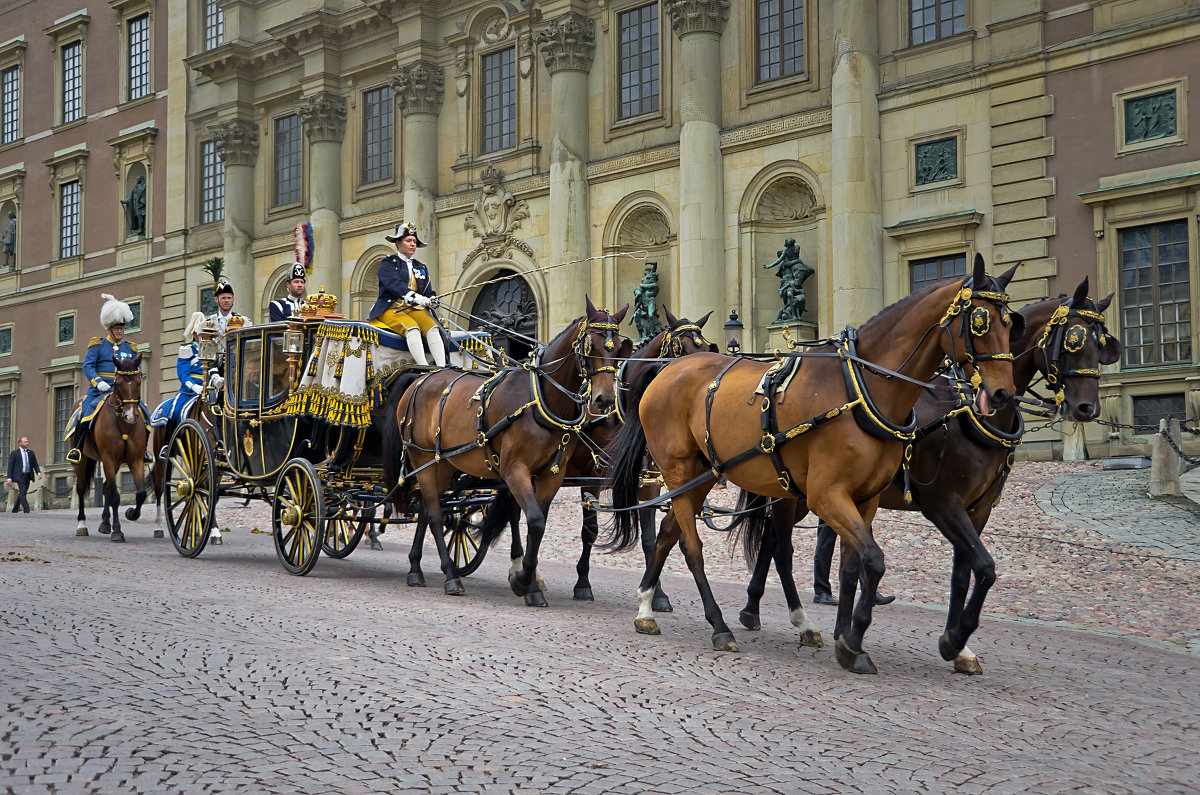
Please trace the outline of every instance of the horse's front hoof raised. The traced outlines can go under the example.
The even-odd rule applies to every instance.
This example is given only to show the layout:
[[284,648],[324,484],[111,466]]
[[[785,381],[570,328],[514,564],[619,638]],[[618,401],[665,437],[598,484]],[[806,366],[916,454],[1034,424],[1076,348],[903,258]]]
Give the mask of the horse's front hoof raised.
[[446,579],[444,586],[444,591],[447,596],[462,596],[466,594],[465,589],[460,579],[456,578]]
[[371,540],[370,545],[370,549],[376,551],[382,551],[383,547],[381,543],[377,540]]
[[959,655],[954,661],[954,672],[969,675],[982,675],[983,671],[977,657],[967,657]]
[[758,613],[751,612],[751,611],[744,610],[739,613],[739,620],[741,624],[749,630],[756,631],[761,629],[760,617]]
[[164,532],[161,530],[155,530],[153,533],[153,538],[164,538]]
[[673,607],[668,597],[665,595],[652,597],[651,607],[654,612],[658,612],[669,613],[673,612]]
[[948,633],[943,633],[938,640],[938,647],[939,653],[943,660],[948,661],[956,660],[962,651],[962,647],[956,647],[950,639]]
[[739,649],[731,632],[714,633],[712,637],[712,642],[714,651],[726,651],[737,652]]
[[111,533],[110,540],[111,542],[120,543],[125,543],[125,538],[123,532],[119,530]]
[[842,638],[838,637],[835,644],[835,656],[839,665],[845,669],[858,674],[876,674],[877,670],[867,653],[851,649]]
[[98,530],[99,534],[109,534],[111,531],[111,524],[104,522],[99,525]]
[[85,537],[89,535],[87,528],[85,526],[77,527],[75,535],[78,537]]
[[409,572],[406,578],[406,585],[409,587],[426,587],[426,582],[422,572]]
[[538,607],[543,608],[549,606],[543,592],[539,590],[535,591],[531,591],[524,596],[525,606],[532,607]]
[[590,587],[585,587],[575,586],[573,593],[573,599],[583,601],[594,601],[594,596]]
[[515,595],[522,597],[526,596],[530,589],[528,582],[522,582],[520,576],[509,574],[509,581],[510,587]]
[[807,630],[800,633],[800,645],[817,648],[823,648],[823,639],[819,630]]
[[661,631],[659,628],[655,619],[651,618],[639,618],[635,619],[635,628],[638,633],[649,635],[660,635]]
[[132,521],[137,521],[140,517],[140,510],[133,508],[128,508],[125,513],[127,520]]

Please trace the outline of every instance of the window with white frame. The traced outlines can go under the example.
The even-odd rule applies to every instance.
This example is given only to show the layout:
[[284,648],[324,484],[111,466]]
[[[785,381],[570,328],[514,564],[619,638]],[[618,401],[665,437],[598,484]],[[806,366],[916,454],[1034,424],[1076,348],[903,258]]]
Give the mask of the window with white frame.
[[200,223],[205,224],[223,220],[224,216],[224,188],[225,176],[224,165],[220,158],[216,141],[208,140],[200,143],[200,185],[201,189],[200,202]]
[[756,0],[756,30],[757,80],[761,83],[802,73],[804,69],[804,0]]
[[20,67],[13,66],[0,71],[0,144],[7,144],[19,140],[21,136],[21,76]]
[[965,9],[965,0],[910,0],[910,23],[911,45],[917,45],[952,36],[964,32],[966,20]]
[[59,252],[60,258],[80,256],[81,252],[80,239],[80,184],[77,180],[61,183],[59,187],[60,194],[59,215]]
[[1120,230],[1119,241],[1122,331],[1121,335],[1126,366],[1136,366],[1187,363],[1192,360],[1191,291],[1189,275],[1188,223],[1185,219]]
[[516,49],[512,47],[484,55],[481,60],[482,74],[482,152],[487,153],[516,146]]
[[142,14],[127,21],[127,31],[128,53],[127,61],[128,77],[128,99],[131,101],[146,97],[150,92],[150,14]]
[[386,86],[364,92],[362,106],[362,183],[369,183],[390,180],[393,175],[393,118],[394,96],[392,89]]
[[625,119],[658,111],[660,104],[660,44],[658,3],[653,3],[621,12],[618,16],[618,81],[619,85],[618,118]]
[[277,207],[300,202],[301,198],[302,129],[299,115],[291,114],[274,120],[274,187],[273,206]]
[[61,120],[63,124],[73,122],[83,117],[83,80],[82,57],[83,45],[81,41],[75,41],[63,46],[61,50],[61,103],[62,115]]
[[224,24],[223,11],[219,4],[219,0],[204,0],[204,17],[203,21],[204,39],[204,49],[208,50],[218,47],[223,43],[224,33]]

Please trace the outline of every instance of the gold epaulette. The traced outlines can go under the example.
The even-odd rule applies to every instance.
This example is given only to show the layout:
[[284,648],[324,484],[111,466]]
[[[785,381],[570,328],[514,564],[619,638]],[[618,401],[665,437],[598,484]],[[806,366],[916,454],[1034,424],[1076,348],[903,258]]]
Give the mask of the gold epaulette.
[[90,339],[89,346],[90,347],[97,345],[101,343],[101,338],[97,336]]
[[137,354],[138,350],[137,344],[133,342],[128,342],[129,346],[132,352],[132,353]]

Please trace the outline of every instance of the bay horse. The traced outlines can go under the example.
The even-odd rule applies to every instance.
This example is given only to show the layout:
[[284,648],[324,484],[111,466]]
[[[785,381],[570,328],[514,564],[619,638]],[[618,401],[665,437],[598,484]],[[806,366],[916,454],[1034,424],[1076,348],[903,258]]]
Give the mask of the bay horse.
[[[851,616],[846,598],[835,629],[838,664],[857,673],[877,672],[861,641],[871,621],[877,587],[885,568],[883,552],[871,536],[870,527],[880,494],[900,466],[917,425],[911,411],[924,385],[945,358],[976,367],[979,408],[984,415],[1008,401],[1014,390],[1008,326],[1012,321],[1004,291],[1017,267],[994,279],[986,274],[982,256],[976,256],[971,277],[932,285],[882,310],[858,330],[851,328],[800,357],[789,357],[773,363],[700,352],[669,363],[655,378],[631,394],[631,412],[612,447],[612,497],[617,511],[634,507],[644,451],[648,448],[672,497],[672,510],[661,524],[654,557],[639,584],[637,630],[648,635],[660,632],[648,602],[670,549],[679,539],[713,630],[712,643],[715,650],[738,650],[705,576],[702,543],[694,525],[704,499],[719,475],[745,490],[791,504],[792,521],[812,510],[829,522],[841,539],[847,563],[842,570],[842,594],[852,594],[859,565],[863,566],[865,586]],[[612,544],[620,549],[632,543],[633,521],[628,512],[617,513]],[[821,633],[800,610],[793,620],[813,642]],[[790,547],[790,533],[778,534]]]
[[[924,390],[914,407],[920,428],[911,463],[911,503],[905,504],[902,486],[895,477],[880,496],[880,508],[920,512],[936,526],[954,548],[948,618],[938,645],[940,655],[963,674],[983,673],[977,658],[966,643],[978,626],[983,605],[996,576],[995,563],[982,540],[983,529],[1001,495],[1025,427],[1015,400],[1003,405],[991,417],[982,417],[960,404],[959,390],[950,382]],[[1069,300],[1064,296],[1021,308],[1025,328],[1010,339],[1014,357],[1014,382],[1017,397],[1025,394],[1040,374],[1054,394],[1061,416],[1082,423],[1099,418],[1099,365],[1116,363],[1121,355],[1121,341],[1107,333],[1102,316],[1114,296],[1095,302],[1087,297],[1088,282],[1085,277]],[[754,540],[747,535],[747,560],[756,560],[745,607],[740,615],[741,623],[751,629],[759,628],[759,607],[775,546],[774,530],[767,528],[756,553]],[[794,582],[781,583],[790,609],[799,602]],[[748,530],[762,526],[747,522]]]
[[122,463],[127,466],[134,479],[137,503],[126,510],[126,518],[131,521],[137,520],[147,495],[149,480],[144,473],[144,460],[149,434],[147,420],[141,408],[140,390],[142,379],[140,368],[142,355],[117,358],[113,387],[103,398],[103,406],[95,416],[80,447],[82,454],[80,462],[73,465],[79,506],[76,536],[88,536],[84,508],[86,494],[98,462],[102,465],[104,478],[104,505],[99,531],[102,535],[111,533],[111,542],[125,542],[119,519],[120,491],[117,475]]
[[[631,353],[633,343],[619,335],[619,327],[628,310],[628,304],[614,315],[596,308],[586,298],[587,314],[572,322],[536,355],[530,365],[506,368],[493,375],[447,370],[402,375],[391,390],[400,397],[389,409],[383,435],[384,485],[393,490],[401,477],[415,479],[420,495],[417,535],[428,525],[437,545],[448,596],[466,593],[448,552],[443,534],[444,519],[440,498],[458,472],[486,479],[500,479],[525,515],[528,537],[521,570],[509,575],[511,589],[530,606],[547,605],[536,579],[537,557],[544,531],[547,511],[564,478],[587,413],[606,414],[615,405],[617,362]],[[509,522],[508,510],[488,511],[480,531],[483,544],[491,544]],[[392,503],[402,510],[408,489],[397,489]]]

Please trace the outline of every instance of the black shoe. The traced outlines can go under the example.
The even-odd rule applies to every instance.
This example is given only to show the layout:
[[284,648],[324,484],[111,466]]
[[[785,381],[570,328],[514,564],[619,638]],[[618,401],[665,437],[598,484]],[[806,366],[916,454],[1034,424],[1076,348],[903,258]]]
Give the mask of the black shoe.
[[895,595],[884,596],[877,593],[875,597],[875,605],[878,606],[888,605],[895,601]]
[[818,593],[814,597],[814,604],[834,606],[838,606],[839,600],[830,594]]

